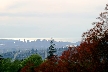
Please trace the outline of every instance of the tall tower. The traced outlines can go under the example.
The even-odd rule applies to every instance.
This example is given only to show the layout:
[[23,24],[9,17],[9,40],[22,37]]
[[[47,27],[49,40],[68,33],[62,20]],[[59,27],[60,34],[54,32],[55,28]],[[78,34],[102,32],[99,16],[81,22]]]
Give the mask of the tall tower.
[[50,45],[48,51],[48,58],[50,58],[55,55],[53,54],[56,52],[56,48],[53,46],[55,46],[54,41],[55,40],[51,38]]

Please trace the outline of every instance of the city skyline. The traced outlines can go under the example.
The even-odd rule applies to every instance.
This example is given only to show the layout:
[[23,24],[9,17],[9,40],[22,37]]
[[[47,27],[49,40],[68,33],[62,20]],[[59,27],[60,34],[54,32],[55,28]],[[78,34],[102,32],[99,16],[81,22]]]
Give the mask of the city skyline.
[[[45,39],[46,40],[51,40],[51,38],[4,38],[0,38],[0,39],[4,39],[15,40],[19,40],[24,42],[24,39],[26,40],[25,41],[29,40],[30,41],[34,41],[35,40],[36,41],[38,39],[42,40],[41,41]],[[74,42],[81,41],[81,38],[52,38],[56,41],[60,41],[67,42]]]
[[[47,49],[50,45],[51,39],[49,40],[43,39],[42,41],[39,39],[33,41],[27,40],[26,42],[26,39],[23,39],[23,41],[19,40],[7,39],[0,39],[0,53],[11,51],[21,50],[34,49]],[[69,46],[73,46],[74,45],[75,46],[80,45],[80,41],[76,42],[72,42],[74,43],[70,42],[56,41],[54,39],[55,48],[61,48]]]

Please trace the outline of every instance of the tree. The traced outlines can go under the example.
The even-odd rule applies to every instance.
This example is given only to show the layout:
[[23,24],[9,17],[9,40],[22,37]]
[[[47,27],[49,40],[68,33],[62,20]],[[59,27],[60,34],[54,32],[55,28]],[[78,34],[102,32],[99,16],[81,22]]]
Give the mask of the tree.
[[4,56],[0,55],[0,60],[4,58],[2,57]]
[[96,25],[91,29],[88,31],[84,33],[83,33],[82,37],[82,41],[80,45],[81,46],[76,47],[75,50],[72,50],[72,46],[71,48],[70,46],[68,50],[63,52],[62,56],[60,57],[61,63],[61,65],[66,67],[68,70],[69,72],[73,71],[71,72],[82,72],[80,71],[85,72],[107,72],[108,70],[107,66],[108,68],[108,5],[107,3],[105,9],[106,11],[101,13],[100,16],[101,17],[96,18],[100,20],[99,22],[95,22],[92,24]]
[[101,20],[97,22],[93,22],[93,26],[94,24],[95,26],[87,32],[83,33],[82,38],[83,38],[82,41],[81,45],[78,47],[79,58],[81,62],[83,62],[82,64],[84,65],[86,61],[89,65],[89,67],[87,69],[91,70],[91,72],[101,71],[100,72],[106,71],[104,72],[108,71],[107,66],[108,68],[108,4],[106,4],[105,11],[106,12],[103,12],[99,15],[101,16],[97,18],[97,19]]
[[16,60],[13,62],[10,61],[12,60],[8,58],[6,59],[2,59],[0,62],[1,62],[0,67],[0,71],[3,72],[18,72],[18,71],[21,67],[21,61],[20,60]]
[[9,65],[11,65],[11,60],[9,58],[7,59],[0,60],[0,64],[1,62],[0,66],[0,70],[1,72],[8,71],[10,69]]
[[55,43],[54,45],[54,40],[51,38],[50,46],[48,50],[48,59],[52,57],[53,55],[54,57],[54,53],[56,52],[56,49],[54,47]]
[[[69,72],[66,67],[60,64],[61,62],[59,59],[59,57],[55,56],[53,56],[49,59],[48,59],[44,62],[37,68],[35,68],[35,72]],[[64,63],[62,63],[62,64],[63,64]]]
[[107,3],[105,9],[106,11],[101,13],[100,16],[101,17],[96,18],[100,20],[99,22],[95,22],[92,24],[96,25],[91,29],[88,31],[83,33],[82,36],[82,41],[80,45],[81,46],[73,47],[69,47],[69,49],[63,52],[63,54],[59,57],[58,57],[52,54],[54,53],[53,51],[54,49],[53,48],[55,47],[51,46],[49,48],[49,55],[50,53],[49,57],[51,58],[48,59],[40,65],[39,66],[39,67],[34,69],[35,72],[37,71],[38,72],[108,72],[108,5]]
[[35,54],[31,55],[31,56],[27,58],[22,61],[22,65],[23,69],[22,67],[21,72],[27,72],[34,71],[34,68],[38,67],[43,61],[41,57],[41,56],[38,55],[38,54]]

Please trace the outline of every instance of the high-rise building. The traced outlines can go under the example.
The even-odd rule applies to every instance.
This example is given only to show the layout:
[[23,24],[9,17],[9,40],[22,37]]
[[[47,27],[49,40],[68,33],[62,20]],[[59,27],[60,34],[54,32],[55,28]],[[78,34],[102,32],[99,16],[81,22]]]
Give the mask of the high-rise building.
[[26,43],[25,39],[24,38],[24,43]]
[[27,44],[28,43],[31,41],[27,40]]

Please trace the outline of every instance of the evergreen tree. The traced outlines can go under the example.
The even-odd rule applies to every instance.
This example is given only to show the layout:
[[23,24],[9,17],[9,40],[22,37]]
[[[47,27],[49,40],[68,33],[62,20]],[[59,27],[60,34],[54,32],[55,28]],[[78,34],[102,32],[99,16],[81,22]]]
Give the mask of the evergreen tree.
[[53,56],[54,56],[55,51],[56,53],[56,48],[53,46],[55,46],[54,41],[55,40],[51,38],[50,45],[48,51],[48,59],[52,57]]

